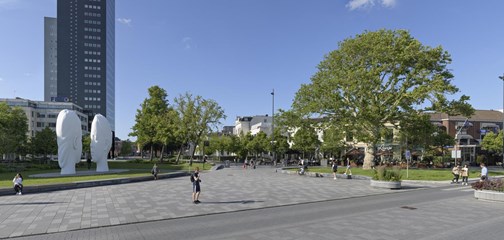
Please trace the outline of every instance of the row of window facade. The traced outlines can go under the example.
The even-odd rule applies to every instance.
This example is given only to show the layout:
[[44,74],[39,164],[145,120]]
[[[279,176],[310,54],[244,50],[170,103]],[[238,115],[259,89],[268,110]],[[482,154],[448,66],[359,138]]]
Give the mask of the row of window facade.
[[101,109],[101,106],[99,105],[85,105],[85,108],[90,109]]
[[84,39],[95,40],[101,40],[101,37],[99,36],[86,35],[85,34]]
[[86,5],[88,4],[84,5],[85,8],[94,9],[101,9],[101,6],[97,5]]
[[97,86],[101,86],[101,82],[90,82],[86,81],[85,80],[84,85]]
[[89,89],[84,89],[85,94],[86,93],[101,94],[101,90]]
[[[39,128],[44,128],[47,125],[44,122],[37,122],[36,125]],[[47,123],[48,128],[49,127],[52,128],[56,128],[56,123],[52,122],[51,122]],[[85,131],[87,131],[87,126],[81,125],[81,129]],[[31,135],[34,136],[34,134]]]
[[84,54],[91,55],[96,55],[100,56],[101,54],[101,52],[99,51],[84,51]]
[[[47,118],[57,118],[57,114],[49,114],[48,113]],[[46,118],[46,115],[45,114],[37,113],[37,117],[40,118]]]
[[84,31],[89,32],[94,32],[101,33],[101,29],[99,28],[89,28],[85,27],[84,30]]
[[87,101],[101,101],[101,98],[99,97],[84,97],[84,100]]
[[101,21],[95,20],[84,20],[84,23],[87,24],[97,25],[101,25]]
[[[101,75],[99,74],[84,74],[84,77],[87,78],[96,78],[100,79],[101,77]],[[86,83],[85,85],[87,85]]]
[[94,59],[90,58],[86,58],[85,57],[84,62],[97,63],[101,63],[101,59]]
[[88,66],[84,66],[84,69],[87,70],[101,71],[101,67]]
[[101,44],[91,43],[85,42],[84,45],[85,47],[100,48],[101,48]]
[[101,13],[84,12],[84,16],[95,17],[101,17]]

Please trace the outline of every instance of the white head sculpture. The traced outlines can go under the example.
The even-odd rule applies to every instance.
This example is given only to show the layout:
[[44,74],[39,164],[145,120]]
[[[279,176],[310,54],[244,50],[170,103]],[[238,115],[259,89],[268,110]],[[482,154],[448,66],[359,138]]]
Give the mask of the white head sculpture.
[[102,114],[97,114],[94,118],[92,123],[90,136],[91,140],[91,145],[90,143],[92,160],[97,163],[97,172],[105,172],[109,171],[107,160],[107,155],[110,150],[112,142],[112,132],[108,121]]
[[59,165],[61,169],[61,174],[76,174],[75,165],[81,160],[82,148],[82,137],[81,122],[79,118],[75,112],[70,110],[65,109],[60,112],[57,119],[56,126],[56,130],[58,149],[58,159]]

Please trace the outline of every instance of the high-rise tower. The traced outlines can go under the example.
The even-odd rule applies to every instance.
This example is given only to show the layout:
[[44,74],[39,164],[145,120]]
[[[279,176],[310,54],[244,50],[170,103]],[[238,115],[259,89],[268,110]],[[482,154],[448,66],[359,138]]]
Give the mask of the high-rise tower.
[[57,93],[57,22],[56,18],[46,17],[44,19],[44,101],[56,101]]
[[111,129],[115,132],[115,0],[58,0],[57,5],[57,96],[56,101],[67,100],[83,107],[89,118],[90,124],[94,115],[99,113],[105,116],[110,123]]

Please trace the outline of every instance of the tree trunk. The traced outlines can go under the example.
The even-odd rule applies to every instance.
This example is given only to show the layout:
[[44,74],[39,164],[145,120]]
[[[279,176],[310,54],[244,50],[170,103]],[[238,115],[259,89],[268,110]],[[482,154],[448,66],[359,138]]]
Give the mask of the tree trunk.
[[367,170],[371,169],[372,165],[372,163],[374,160],[374,144],[370,143],[368,143],[368,145],[366,149],[365,154],[363,166],[362,168]]
[[160,160],[160,163],[164,162],[163,161],[164,154],[165,148],[165,144],[162,145]]
[[177,155],[176,162],[174,163],[179,164],[179,161],[183,147],[183,145],[180,146],[182,147],[180,147]]
[[153,161],[154,148],[153,144],[151,144],[150,149],[150,161]]

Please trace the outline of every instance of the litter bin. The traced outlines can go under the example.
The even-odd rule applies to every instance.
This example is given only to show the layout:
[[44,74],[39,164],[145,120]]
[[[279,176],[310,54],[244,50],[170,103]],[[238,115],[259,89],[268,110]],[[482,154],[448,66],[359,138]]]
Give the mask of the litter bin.
[[327,167],[328,162],[327,159],[322,159],[320,160],[321,166],[322,167]]

